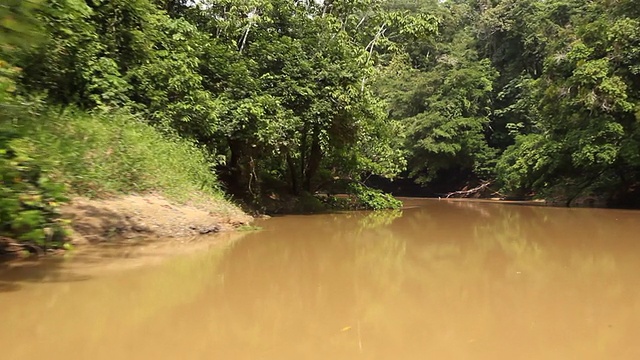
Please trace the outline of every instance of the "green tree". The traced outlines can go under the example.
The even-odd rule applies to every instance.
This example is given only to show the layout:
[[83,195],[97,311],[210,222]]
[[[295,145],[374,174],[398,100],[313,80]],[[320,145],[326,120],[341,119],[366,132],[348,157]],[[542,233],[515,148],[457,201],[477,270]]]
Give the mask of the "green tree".
[[638,139],[638,69],[640,37],[638,33],[638,17],[626,12],[630,3],[624,2],[613,6],[604,1],[594,2],[588,5],[559,1],[548,4],[547,12],[555,13],[562,8],[568,16],[562,17],[565,26],[547,45],[542,72],[537,79],[531,82],[527,102],[538,109],[529,129],[519,137],[514,146],[510,147],[500,161],[500,174],[508,190],[522,192],[533,190],[566,199],[567,204],[580,195],[600,194],[612,199],[620,198],[633,191],[638,182],[638,154],[640,150]]
[[406,133],[405,147],[408,151],[409,175],[419,183],[426,184],[445,177],[457,176],[451,185],[456,186],[459,182],[475,177],[490,176],[496,152],[486,143],[491,110],[493,83],[497,74],[488,60],[480,58],[474,49],[475,43],[471,26],[473,12],[464,4],[439,4],[431,2],[417,3],[394,2],[388,6],[397,9],[409,8],[416,12],[440,18],[439,32],[435,37],[421,37],[403,47],[405,55],[399,54],[382,71],[377,84],[377,91],[389,102],[389,116],[405,125]]

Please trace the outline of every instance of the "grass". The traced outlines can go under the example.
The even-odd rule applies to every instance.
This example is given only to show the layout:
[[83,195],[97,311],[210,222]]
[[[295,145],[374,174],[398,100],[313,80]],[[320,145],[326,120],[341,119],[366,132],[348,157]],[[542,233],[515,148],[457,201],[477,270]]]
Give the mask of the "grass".
[[247,232],[258,231],[263,230],[263,228],[259,226],[249,225],[243,225],[236,228],[237,231],[242,231]]
[[203,150],[187,140],[167,137],[134,116],[123,112],[88,113],[73,109],[62,110],[38,106],[27,108],[2,109],[2,126],[19,134],[20,140],[15,144],[22,152],[41,164],[51,178],[66,185],[71,194],[93,197],[103,197],[117,194],[158,192],[175,201],[184,202],[205,199],[223,200],[224,196],[212,168],[212,163]]

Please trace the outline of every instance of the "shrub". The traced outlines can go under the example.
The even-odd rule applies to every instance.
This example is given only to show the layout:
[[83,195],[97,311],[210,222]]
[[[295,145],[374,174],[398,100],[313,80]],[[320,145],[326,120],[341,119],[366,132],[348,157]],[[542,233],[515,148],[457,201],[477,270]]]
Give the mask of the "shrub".
[[14,121],[14,128],[29,141],[29,155],[41,163],[48,163],[52,170],[51,177],[66,184],[72,193],[89,197],[128,193],[159,192],[177,201],[183,201],[206,197],[222,198],[222,194],[216,177],[212,170],[214,164],[203,150],[188,140],[161,134],[156,129],[124,111],[88,113],[68,108],[61,111],[42,106],[37,116],[27,116],[21,113]]
[[394,209],[398,209],[402,206],[402,202],[396,199],[391,195],[376,189],[373,189],[359,183],[351,183],[348,188],[348,193],[356,197],[359,207],[372,210]]
[[214,203],[224,211],[226,202],[209,200],[223,200],[215,174],[211,171],[213,164],[204,151],[188,140],[164,135],[135,117],[123,111],[109,113],[103,112],[91,114],[71,108],[61,110],[38,102],[22,103],[16,98],[9,102],[0,103],[0,207],[0,236],[38,245],[62,245],[66,234],[66,224],[59,212],[60,205],[67,201],[66,195],[103,196],[131,193],[158,192],[177,201],[191,201],[206,204]]
[[38,245],[61,245],[67,234],[64,220],[60,216],[59,210],[60,204],[66,201],[64,186],[50,180],[46,175],[46,170],[23,152],[19,144],[24,140],[6,129],[0,129],[0,234],[25,242],[31,242]]

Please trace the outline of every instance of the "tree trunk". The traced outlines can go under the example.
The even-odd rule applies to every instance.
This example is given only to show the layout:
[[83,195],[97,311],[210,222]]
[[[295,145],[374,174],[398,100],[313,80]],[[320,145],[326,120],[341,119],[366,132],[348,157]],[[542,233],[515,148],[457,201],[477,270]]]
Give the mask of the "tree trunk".
[[231,157],[229,165],[229,171],[230,177],[228,180],[228,188],[231,194],[240,197],[244,197],[247,193],[250,173],[245,163],[246,159],[246,155],[244,149],[244,145],[242,141],[233,139],[228,139],[229,147],[231,153]]
[[304,179],[304,190],[312,193],[312,179],[316,174],[320,167],[321,162],[322,158],[322,150],[320,144],[320,130],[319,126],[315,126],[313,131],[312,138],[312,143],[311,147],[307,166]]
[[291,156],[289,152],[287,152],[286,158],[291,178],[291,184],[292,194],[295,195],[299,195],[300,191],[298,183],[297,168],[296,170],[295,162]]
[[300,150],[300,178],[303,179],[305,178],[307,161],[307,150],[308,126],[309,125],[305,124],[302,131]]

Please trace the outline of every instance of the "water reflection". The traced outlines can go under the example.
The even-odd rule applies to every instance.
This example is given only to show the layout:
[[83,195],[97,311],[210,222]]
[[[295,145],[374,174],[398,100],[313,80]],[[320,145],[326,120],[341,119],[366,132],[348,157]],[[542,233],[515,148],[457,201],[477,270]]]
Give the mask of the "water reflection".
[[[172,260],[156,266],[76,283],[43,284],[0,294],[0,308],[5,309],[0,327],[0,348],[16,359],[48,358],[261,359],[425,359],[637,359],[640,353],[634,334],[640,327],[639,261],[640,245],[635,236],[640,232],[640,213],[631,211],[508,206],[472,202],[416,201],[401,212],[355,213],[274,218],[263,223],[264,231],[248,234],[233,246]],[[34,333],[57,334],[55,339],[33,342],[19,341]]]

